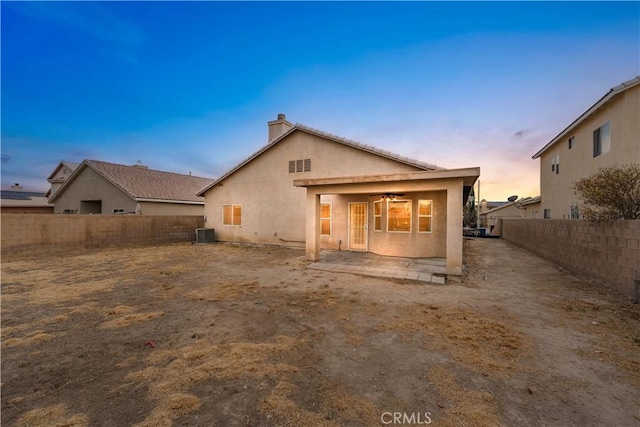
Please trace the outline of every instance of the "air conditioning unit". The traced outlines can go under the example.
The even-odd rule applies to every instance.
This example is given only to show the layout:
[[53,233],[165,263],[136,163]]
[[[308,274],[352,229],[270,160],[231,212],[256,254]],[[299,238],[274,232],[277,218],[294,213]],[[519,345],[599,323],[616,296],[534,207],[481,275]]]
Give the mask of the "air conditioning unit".
[[199,243],[213,243],[214,241],[214,229],[212,228],[197,228],[196,231],[196,242]]

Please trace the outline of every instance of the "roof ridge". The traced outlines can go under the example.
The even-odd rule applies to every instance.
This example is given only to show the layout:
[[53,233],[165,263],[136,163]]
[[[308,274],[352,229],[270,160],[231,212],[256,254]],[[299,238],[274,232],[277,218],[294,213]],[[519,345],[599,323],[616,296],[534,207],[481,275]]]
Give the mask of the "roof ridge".
[[439,166],[426,162],[396,153],[374,146],[363,143],[356,140],[336,135],[297,122],[294,127],[302,130],[306,130],[329,138],[339,142],[345,143],[375,154],[382,155],[388,158],[406,163],[426,169],[442,169]]
[[211,188],[241,168],[279,142],[289,135],[297,130],[303,131],[364,151],[425,170],[442,170],[446,169],[436,165],[414,159],[394,153],[350,139],[324,131],[298,122],[296,122],[292,127],[280,135],[274,138],[227,171],[222,175],[200,190],[197,194],[202,195]]
[[640,75],[635,77],[609,89],[605,94],[589,107],[559,133],[532,156],[532,160],[538,158],[545,151],[552,146],[589,116],[613,97],[639,84],[640,84]]
[[182,176],[189,177],[204,179],[211,179],[211,178],[181,173],[169,171],[165,171],[157,169],[152,169],[148,167],[141,167],[137,165],[128,165],[116,163],[97,160],[87,159],[88,162],[93,162],[111,165],[128,168],[135,168],[141,171],[156,172],[164,174],[169,174]]

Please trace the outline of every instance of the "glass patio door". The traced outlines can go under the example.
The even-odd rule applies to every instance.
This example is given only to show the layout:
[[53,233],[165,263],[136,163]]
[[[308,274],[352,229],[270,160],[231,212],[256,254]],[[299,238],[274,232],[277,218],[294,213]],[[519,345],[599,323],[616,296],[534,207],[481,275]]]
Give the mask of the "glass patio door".
[[349,205],[349,236],[348,249],[352,251],[367,251],[368,225],[368,204],[365,202],[351,202]]

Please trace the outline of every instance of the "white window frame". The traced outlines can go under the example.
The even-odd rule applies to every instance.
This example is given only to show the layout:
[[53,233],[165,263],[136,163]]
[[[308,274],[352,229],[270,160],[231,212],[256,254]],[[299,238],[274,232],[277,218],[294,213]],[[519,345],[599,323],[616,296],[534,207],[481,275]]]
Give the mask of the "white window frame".
[[[593,158],[598,157],[609,152],[611,147],[611,128],[610,121],[608,121],[593,131]],[[607,130],[603,139],[603,129]]]
[[[398,199],[394,200],[387,200],[387,218],[386,225],[387,223],[386,231],[389,233],[402,233],[406,234],[408,233],[412,233],[413,229],[413,222],[412,199]],[[390,217],[389,212],[390,206],[395,203],[409,203],[409,209],[408,209],[410,217],[409,222],[409,226],[410,226],[408,231],[402,230],[389,230],[389,221]]]
[[[433,200],[427,199],[419,199],[418,202],[418,233],[429,234],[433,233]],[[421,215],[420,212],[420,206],[421,202],[429,202],[430,206],[430,212],[432,212],[428,215]],[[429,218],[430,225],[429,227],[429,231],[421,231],[420,228],[420,218]]]
[[[373,224],[374,232],[382,232],[382,200],[378,200],[373,202]],[[380,218],[380,228],[376,228],[376,218]],[[379,206],[379,210],[380,214],[376,216],[376,206]]]
[[[333,223],[332,219],[333,213],[332,202],[322,202],[321,205],[320,216],[321,230],[320,235],[323,236],[331,236],[332,234],[332,229]],[[323,234],[322,231],[322,222],[328,220],[329,222],[329,233],[327,234]],[[323,217],[322,214],[322,206],[325,205],[329,206],[329,217]]]
[[[223,204],[222,207],[222,225],[225,226],[242,226],[243,205],[239,204]],[[225,221],[225,207],[231,207],[231,224],[226,224]],[[235,225],[234,220],[234,211],[236,207],[240,207],[240,223]]]

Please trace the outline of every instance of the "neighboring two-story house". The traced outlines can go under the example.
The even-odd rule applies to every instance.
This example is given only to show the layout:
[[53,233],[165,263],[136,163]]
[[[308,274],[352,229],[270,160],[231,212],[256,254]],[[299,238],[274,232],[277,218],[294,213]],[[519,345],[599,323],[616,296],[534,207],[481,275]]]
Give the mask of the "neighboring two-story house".
[[580,218],[580,201],[571,188],[576,181],[591,175],[603,167],[633,163],[640,163],[640,76],[614,87],[532,157],[540,160],[540,184],[542,217],[559,219],[566,218]]
[[79,163],[70,162],[62,160],[58,164],[46,180],[50,183],[50,189],[46,192],[46,197],[51,198],[78,167]]

